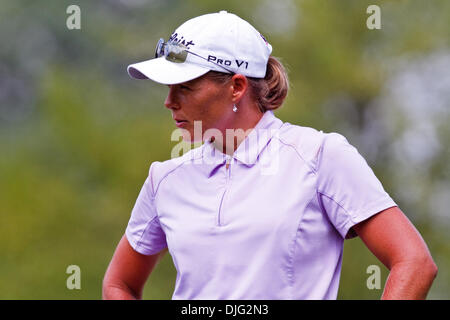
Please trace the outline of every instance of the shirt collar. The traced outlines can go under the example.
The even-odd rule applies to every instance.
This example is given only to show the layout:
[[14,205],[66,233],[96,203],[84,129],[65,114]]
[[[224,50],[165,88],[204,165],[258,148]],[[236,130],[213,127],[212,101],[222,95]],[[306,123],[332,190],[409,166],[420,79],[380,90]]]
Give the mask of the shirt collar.
[[256,125],[240,144],[232,156],[223,153],[219,150],[215,148],[211,141],[207,141],[202,145],[203,161],[208,165],[212,165],[212,170],[217,167],[217,165],[223,164],[228,159],[234,158],[236,160],[248,166],[251,166],[255,164],[259,155],[268,144],[274,135],[283,124],[283,122],[275,116],[272,110],[268,110],[263,115]]

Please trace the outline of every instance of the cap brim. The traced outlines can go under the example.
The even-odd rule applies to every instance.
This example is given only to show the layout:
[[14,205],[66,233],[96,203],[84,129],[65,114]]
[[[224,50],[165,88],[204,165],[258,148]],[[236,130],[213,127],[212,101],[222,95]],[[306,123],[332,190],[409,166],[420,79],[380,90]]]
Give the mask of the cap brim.
[[190,63],[177,63],[166,60],[165,57],[161,57],[129,65],[127,69],[129,75],[136,79],[149,79],[162,84],[176,84],[192,80],[206,74],[210,69]]

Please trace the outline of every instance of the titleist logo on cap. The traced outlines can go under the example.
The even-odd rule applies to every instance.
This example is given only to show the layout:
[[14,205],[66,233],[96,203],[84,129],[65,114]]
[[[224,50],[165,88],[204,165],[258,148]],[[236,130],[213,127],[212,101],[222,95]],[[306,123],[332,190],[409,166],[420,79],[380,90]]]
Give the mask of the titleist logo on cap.
[[169,41],[172,41],[178,44],[179,44],[183,45],[189,49],[190,47],[188,46],[192,45],[196,45],[195,44],[192,40],[188,41],[186,41],[182,35],[179,39],[178,37],[178,33],[173,33],[169,39]]

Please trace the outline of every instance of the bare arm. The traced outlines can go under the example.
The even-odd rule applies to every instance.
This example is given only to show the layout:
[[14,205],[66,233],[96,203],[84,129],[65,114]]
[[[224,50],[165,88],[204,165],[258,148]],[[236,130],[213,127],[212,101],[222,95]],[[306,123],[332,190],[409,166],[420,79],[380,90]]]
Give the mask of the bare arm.
[[158,262],[167,250],[166,249],[154,255],[143,255],[135,251],[130,245],[124,234],[117,247],[103,280],[102,295],[104,299],[114,299],[118,300],[141,299],[144,286],[148,277]]
[[410,300],[415,299],[425,299],[434,279],[437,274],[437,268],[425,243],[420,234],[408,219],[398,207],[391,207],[352,227],[371,251],[390,271],[383,293],[382,299],[393,299],[397,300],[404,299]]

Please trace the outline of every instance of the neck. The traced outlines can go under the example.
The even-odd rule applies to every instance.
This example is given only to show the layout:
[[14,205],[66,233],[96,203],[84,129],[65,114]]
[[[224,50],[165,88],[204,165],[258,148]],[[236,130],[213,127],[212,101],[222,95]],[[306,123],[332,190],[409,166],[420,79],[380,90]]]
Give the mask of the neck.
[[233,155],[236,150],[242,142],[246,137],[253,129],[263,116],[263,113],[257,108],[240,108],[237,112],[233,117],[232,127],[222,130],[222,139],[216,139],[214,136],[211,140],[215,148],[219,150],[224,154]]

